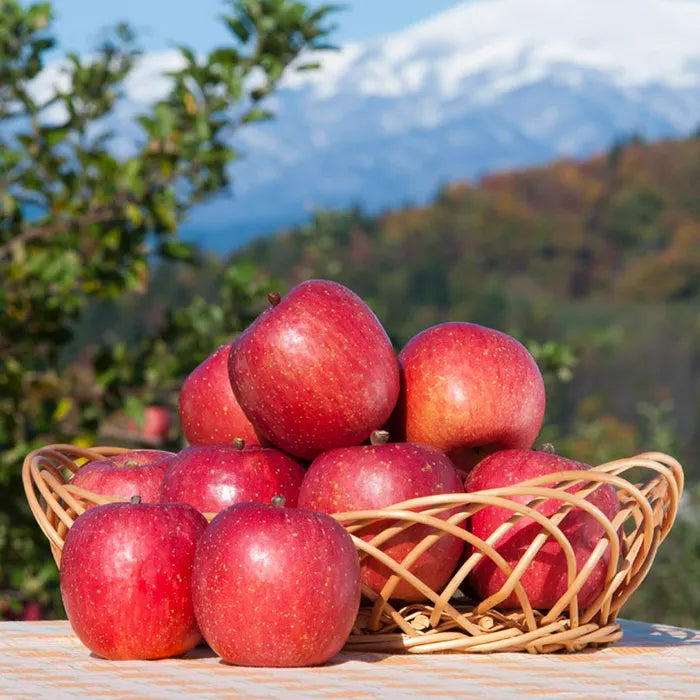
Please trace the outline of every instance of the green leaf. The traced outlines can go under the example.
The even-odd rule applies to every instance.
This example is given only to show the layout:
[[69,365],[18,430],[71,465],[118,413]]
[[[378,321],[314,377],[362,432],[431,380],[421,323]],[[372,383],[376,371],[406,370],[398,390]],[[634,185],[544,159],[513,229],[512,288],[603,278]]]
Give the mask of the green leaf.
[[73,407],[73,400],[67,397],[63,397],[59,400],[54,412],[53,417],[56,420],[61,420],[70,412]]
[[194,245],[178,240],[166,240],[161,243],[159,251],[160,255],[167,259],[191,262],[197,259],[197,250]]
[[155,105],[154,110],[156,122],[156,135],[161,139],[165,140],[169,138],[174,128],[176,119],[174,111],[171,106],[164,102],[161,102]]
[[321,63],[317,61],[313,62],[309,62],[296,66],[296,70],[301,72],[306,71],[316,70],[321,67]]
[[49,147],[55,146],[64,141],[71,131],[71,124],[54,127],[48,127],[42,130],[42,133],[45,141]]
[[103,387],[108,385],[115,380],[118,374],[117,370],[113,367],[110,367],[104,371],[97,374],[96,379],[98,386]]
[[131,222],[135,226],[139,226],[143,221],[143,217],[141,209],[136,205],[132,203],[128,203],[125,208],[125,213],[127,217]]
[[157,203],[154,207],[154,213],[156,217],[156,220],[161,230],[170,231],[175,231],[177,227],[177,219],[174,211],[169,207],[161,203]]
[[34,31],[39,31],[45,28],[49,23],[53,16],[53,15],[50,3],[42,3],[30,7],[27,12],[27,21]]
[[144,422],[144,413],[145,405],[143,401],[135,396],[131,395],[126,397],[123,408],[127,416],[135,421],[139,428],[143,428]]
[[180,45],[178,48],[182,54],[190,64],[196,64],[196,57],[191,49],[184,45]]
[[230,67],[240,60],[240,54],[236,49],[228,47],[215,49],[209,57],[209,64],[225,64]]
[[9,192],[3,190],[0,194],[0,210],[5,217],[10,218],[14,213],[16,209],[17,205],[16,201]]
[[240,41],[245,44],[250,38],[250,31],[241,19],[233,17],[223,16],[222,18],[224,22]]
[[253,122],[264,121],[272,119],[274,115],[269,111],[259,108],[254,108],[244,115],[242,119],[242,123],[249,123]]

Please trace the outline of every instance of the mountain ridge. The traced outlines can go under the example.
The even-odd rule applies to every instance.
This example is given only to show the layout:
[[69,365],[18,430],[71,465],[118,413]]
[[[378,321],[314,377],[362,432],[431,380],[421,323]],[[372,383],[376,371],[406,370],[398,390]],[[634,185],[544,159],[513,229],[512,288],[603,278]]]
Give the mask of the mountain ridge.
[[[322,52],[320,71],[288,74],[268,103],[277,119],[238,131],[233,144],[245,157],[231,166],[234,197],[221,197],[194,210],[182,229],[185,237],[198,240],[206,247],[229,251],[254,236],[270,232],[283,221],[294,223],[306,219],[315,208],[347,207],[356,203],[374,212],[406,202],[425,203],[443,182],[456,178],[473,179],[486,172],[542,164],[559,156],[586,157],[634,134],[653,140],[690,134],[700,125],[700,46],[694,29],[700,25],[700,2],[685,0],[469,0],[387,36],[344,45],[339,52]],[[175,50],[146,55],[127,83],[128,103],[120,107],[120,125],[128,124],[128,117],[168,88],[162,71],[176,68],[181,59]],[[130,126],[120,126],[118,146],[126,149],[137,135]],[[42,77],[44,83],[57,76],[55,66]]]
[[[681,0],[621,0],[612,4],[596,0],[552,3],[544,0],[471,0],[388,37],[346,47],[339,54],[328,56],[318,74],[293,75],[275,100],[279,118],[242,136],[241,145],[250,157],[234,167],[236,199],[195,215],[191,229],[229,220],[233,237],[240,223],[263,232],[271,201],[294,222],[304,219],[315,206],[334,207],[359,204],[373,212],[408,201],[425,203],[441,184],[457,177],[472,179],[488,172],[541,164],[561,156],[586,157],[634,134],[651,139],[688,135],[700,122],[700,51],[691,31],[696,19],[700,25],[700,4]],[[567,15],[575,17],[585,11],[585,29],[573,22],[564,27],[572,36],[546,40],[547,32]],[[437,72],[440,65],[453,80],[430,82],[430,71]],[[408,75],[403,93],[385,76]],[[626,16],[629,28],[604,28],[608,15],[619,24]],[[229,239],[220,231],[216,247],[230,246]],[[594,45],[581,47],[598,33],[604,36]],[[503,28],[506,13],[516,11],[507,29]],[[459,30],[469,22],[471,34],[464,39]],[[422,68],[412,57],[428,53]],[[553,14],[549,30],[543,18]],[[517,49],[517,31],[524,50]],[[620,39],[630,35],[627,45]]]

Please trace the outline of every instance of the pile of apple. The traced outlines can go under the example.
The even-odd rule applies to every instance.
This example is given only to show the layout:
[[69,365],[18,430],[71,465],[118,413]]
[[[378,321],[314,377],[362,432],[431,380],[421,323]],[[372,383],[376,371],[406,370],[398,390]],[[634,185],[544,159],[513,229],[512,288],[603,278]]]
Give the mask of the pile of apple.
[[[521,343],[501,332],[466,322],[444,323],[415,335],[397,357],[379,320],[356,294],[336,283],[311,279],[285,295],[269,294],[270,307],[243,333],[205,360],[184,382],[180,397],[180,419],[189,445],[178,454],[143,449],[87,464],[76,473],[71,483],[95,493],[119,497],[127,501],[86,508],[66,536],[61,565],[61,591],[68,616],[78,637],[96,654],[113,659],[165,657],[184,653],[204,639],[225,661],[241,665],[296,666],[322,663],[340,650],[351,631],[360,604],[361,582],[378,593],[388,581],[390,570],[370,557],[360,562],[350,535],[328,514],[381,508],[412,498],[502,487],[543,474],[589,467],[532,447],[541,427],[545,405],[544,385],[536,363]],[[524,572],[521,582],[533,608],[550,609],[567,589],[567,560],[558,542],[550,538]],[[408,568],[434,591],[444,586],[470,551],[461,538],[443,535]],[[572,546],[579,571],[605,532],[593,516],[575,507],[559,525]],[[523,517],[495,546],[502,558],[514,567],[542,526]],[[469,575],[469,586],[482,599],[497,593],[506,577],[490,559],[482,558]],[[463,526],[485,541],[512,513],[509,509],[487,506],[473,515]],[[578,605],[584,608],[602,592],[610,555],[608,546],[578,592]],[[418,523],[392,539],[383,551],[399,563],[430,531]],[[602,484],[587,499],[611,519],[620,507],[613,488]],[[402,580],[391,595],[399,604],[425,600],[416,588]],[[542,515],[551,515],[562,503],[554,498],[537,506]],[[519,606],[514,594],[499,604],[503,610]],[[382,528],[380,523],[362,534],[368,540]]]

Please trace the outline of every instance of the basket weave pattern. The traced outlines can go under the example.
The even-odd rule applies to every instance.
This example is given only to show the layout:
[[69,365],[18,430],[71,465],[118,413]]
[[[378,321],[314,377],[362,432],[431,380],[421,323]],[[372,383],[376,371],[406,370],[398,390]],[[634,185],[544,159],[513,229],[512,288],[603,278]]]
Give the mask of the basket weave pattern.
[[[335,514],[352,536],[361,558],[374,557],[393,572],[379,594],[363,586],[364,601],[346,648],[365,651],[428,653],[442,651],[463,652],[526,651],[533,653],[572,651],[612,643],[622,636],[615,620],[619,610],[647,574],[658,547],[674,523],[683,487],[683,471],[678,461],[662,453],[647,453],[584,470],[549,474],[506,487],[465,494],[447,494],[409,500],[384,509]],[[70,478],[83,463],[128,451],[124,448],[102,447],[87,449],[69,445],[51,445],[28,454],[23,465],[23,481],[29,505],[41,529],[49,539],[54,558],[59,567],[65,533],[87,505],[124,500],[100,496],[70,484]],[[534,610],[519,580],[524,570],[550,536],[560,544],[568,563],[568,589],[551,610]],[[463,539],[471,552],[440,591],[432,590],[408,570],[412,563],[440,537],[449,534]],[[573,507],[584,509],[601,524],[604,534],[577,575],[573,549],[558,525]],[[461,591],[467,576],[483,557],[490,557],[508,578],[499,592],[484,600],[470,600]],[[511,568],[495,549],[498,542],[522,518],[532,518],[543,527],[517,565]],[[468,532],[468,517],[485,506],[505,507],[514,514],[485,541]],[[607,548],[611,549],[604,589],[586,608],[579,609],[576,594]],[[429,526],[428,533],[400,563],[383,553],[397,535],[417,522]],[[601,484],[611,484],[618,496],[621,510],[611,522],[585,498]],[[400,607],[390,594],[403,579],[424,594],[425,602]],[[535,508],[552,497],[562,504],[554,514],[546,518]],[[514,592],[521,607],[501,612],[497,606]],[[381,519],[382,530],[367,542],[361,535]],[[635,485],[622,476],[633,469],[645,479]],[[528,496],[527,505],[508,499],[513,496]],[[446,521],[436,516],[444,511],[451,511]],[[570,492],[572,486],[581,486],[574,494]]]

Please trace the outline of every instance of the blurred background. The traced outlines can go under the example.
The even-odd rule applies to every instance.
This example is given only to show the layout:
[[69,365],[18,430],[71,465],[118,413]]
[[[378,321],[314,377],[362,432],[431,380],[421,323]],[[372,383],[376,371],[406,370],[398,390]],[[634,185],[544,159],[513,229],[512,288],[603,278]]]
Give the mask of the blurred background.
[[20,476],[22,457],[35,447],[54,442],[179,447],[182,443],[176,412],[179,384],[195,366],[254,319],[270,290],[284,291],[304,278],[323,277],[347,284],[374,308],[398,349],[419,330],[447,320],[473,321],[509,332],[525,343],[538,361],[547,382],[548,410],[540,441],[554,441],[560,454],[595,464],[649,450],[663,450],[682,460],[688,485],[678,520],[642,587],[623,610],[623,616],[700,628],[700,107],[700,1],[690,0],[350,0],[341,8],[282,0],[96,3],[86,0],[0,3],[0,620],[61,616],[57,573],[48,545],[26,506]]

